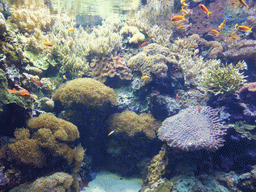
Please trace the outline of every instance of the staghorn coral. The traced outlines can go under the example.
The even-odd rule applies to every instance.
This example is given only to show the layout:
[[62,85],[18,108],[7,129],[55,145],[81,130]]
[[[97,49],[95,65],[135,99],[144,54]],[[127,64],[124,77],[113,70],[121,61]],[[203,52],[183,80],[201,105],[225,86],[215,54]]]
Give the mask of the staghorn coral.
[[51,192],[49,191],[60,192],[71,191],[70,187],[71,187],[73,180],[72,176],[67,173],[61,172],[57,172],[49,176],[41,177],[35,180],[34,182],[30,183],[26,183],[14,188],[10,191],[14,192],[24,191],[29,192]]
[[154,156],[149,165],[148,168],[147,182],[150,189],[155,189],[161,182],[163,180],[161,176],[165,174],[165,169],[168,163],[167,150],[167,146],[165,143],[161,148],[161,149],[158,154]]
[[35,29],[38,29],[44,31],[49,31],[55,20],[55,17],[51,16],[50,11],[50,10],[46,8],[42,8],[37,10],[33,10],[24,8],[19,8],[21,9],[15,9],[11,11],[11,16],[9,17],[9,21],[16,24],[18,27],[20,32],[25,33],[31,33],[35,31]]
[[167,74],[167,72],[168,68],[167,63],[172,63],[176,62],[176,60],[171,58],[171,53],[169,49],[155,43],[152,43],[143,48],[143,51],[136,55],[130,58],[128,62],[128,67],[129,67],[134,71],[140,71],[142,74],[142,76],[150,76],[153,74],[158,78],[164,78]]
[[200,113],[197,106],[191,106],[188,108],[180,111],[178,114],[168,118],[163,121],[162,126],[158,130],[158,138],[163,141],[167,141],[167,144],[172,147],[187,151],[199,150],[200,149],[215,150],[222,146],[224,141],[222,137],[226,134],[227,127],[221,124],[217,114],[219,114],[215,110],[208,106],[202,106]]
[[152,139],[156,137],[155,131],[159,128],[159,123],[149,114],[143,113],[139,115],[138,115],[134,112],[130,111],[126,111],[121,113],[117,113],[111,116],[108,121],[110,128],[111,131],[115,131],[115,133],[119,133],[124,132],[128,134],[129,136],[133,136],[137,133],[140,132],[144,132],[148,138]]
[[245,60],[253,58],[255,58],[256,52],[256,40],[250,40],[242,39],[244,40],[239,40],[231,42],[226,42],[226,44],[224,46],[224,50],[223,55],[231,59],[236,60]]
[[69,81],[65,84],[62,85],[55,93],[52,98],[55,102],[55,100],[60,100],[63,105],[69,107],[74,103],[87,105],[97,107],[103,107],[107,105],[108,103],[115,104],[116,104],[117,100],[117,98],[113,90],[114,89],[112,89],[108,87],[96,80],[88,78],[80,78],[70,81]]
[[238,71],[242,70],[247,69],[247,65],[244,61],[240,61],[235,65],[237,66],[233,66],[232,64],[227,65],[227,64],[223,67],[218,66],[217,68],[213,67],[214,68],[209,68],[203,71],[198,84],[198,88],[203,91],[207,92],[211,92],[215,94],[215,95],[222,94],[228,94],[233,93],[238,89],[244,84],[246,80],[245,81],[246,76],[242,75],[244,74]]
[[122,80],[131,80],[132,74],[131,75],[131,70],[127,67],[125,62],[120,56],[120,54],[118,54],[118,55],[114,57],[112,54],[110,57],[104,57],[101,59],[97,58],[99,57],[94,58],[90,64],[91,70],[92,70],[91,77],[92,77],[97,80],[98,80],[103,83],[107,80],[108,77],[114,78],[112,77],[117,76]]

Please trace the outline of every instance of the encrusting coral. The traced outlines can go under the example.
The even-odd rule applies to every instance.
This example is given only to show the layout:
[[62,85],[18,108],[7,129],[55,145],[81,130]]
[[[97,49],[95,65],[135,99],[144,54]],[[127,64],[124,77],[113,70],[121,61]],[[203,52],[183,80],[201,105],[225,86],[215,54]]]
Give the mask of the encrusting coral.
[[130,111],[125,111],[121,113],[116,113],[110,117],[108,121],[110,128],[111,131],[115,131],[115,133],[119,133],[124,132],[128,134],[129,136],[133,136],[137,133],[140,132],[144,132],[148,138],[152,139],[156,137],[156,131],[159,127],[159,123],[149,114],[145,113],[138,115],[134,112]]
[[49,176],[39,178],[33,182],[29,184],[27,183],[21,185],[13,189],[12,188],[12,192],[24,191],[29,192],[51,192],[49,191],[60,192],[71,191],[70,187],[71,187],[73,180],[72,176],[67,173],[63,172],[57,172]]
[[132,36],[129,40],[130,45],[132,43],[138,44],[136,43],[138,43],[145,40],[145,36],[140,32],[138,28],[134,26],[129,26],[128,25],[124,26],[120,31],[120,34],[127,34],[131,33],[132,35]]
[[161,148],[161,149],[157,155],[155,155],[151,161],[149,166],[148,167],[148,173],[146,181],[150,189],[153,189],[157,187],[163,180],[161,176],[165,174],[165,169],[168,163],[168,158],[166,152],[167,154],[167,146],[165,143]]
[[202,76],[201,76],[198,84],[198,88],[203,91],[207,92],[211,92],[215,94],[215,95],[222,94],[228,94],[233,93],[242,86],[246,82],[245,78],[246,78],[240,70],[244,70],[247,69],[247,64],[243,61],[239,61],[235,66],[232,64],[226,65],[222,67],[218,66],[216,69],[215,67],[206,69],[207,70],[202,71]]
[[98,58],[99,57],[94,58],[90,64],[91,70],[92,70],[91,75],[94,79],[98,80],[103,83],[107,80],[108,77],[112,78],[112,77],[116,76],[120,78],[122,80],[131,80],[132,74],[131,75],[131,70],[127,67],[125,62],[120,56],[120,54],[119,54],[116,56],[111,55],[110,57],[102,57],[102,59]]
[[99,107],[103,107],[109,103],[114,104],[116,104],[117,100],[117,98],[113,90],[102,83],[96,80],[89,78],[81,78],[70,81],[69,81],[61,86],[60,87],[55,93],[52,98],[55,102],[55,100],[59,100],[62,104],[63,105],[69,107],[73,104],[82,104],[90,106]]
[[164,120],[161,127],[158,130],[158,138],[164,142],[165,140],[170,147],[177,148],[186,151],[191,151],[203,149],[209,150],[213,151],[218,149],[219,147],[223,146],[224,141],[223,137],[226,133],[227,127],[221,124],[220,120],[218,116],[218,112],[208,106],[203,106],[199,108],[196,106],[191,106],[186,109],[182,110],[176,115],[170,117]]

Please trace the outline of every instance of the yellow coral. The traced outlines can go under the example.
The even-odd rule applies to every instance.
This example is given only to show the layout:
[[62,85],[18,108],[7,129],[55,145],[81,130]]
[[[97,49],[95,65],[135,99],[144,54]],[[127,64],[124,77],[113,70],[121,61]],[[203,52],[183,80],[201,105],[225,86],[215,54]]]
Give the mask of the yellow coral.
[[147,135],[146,136],[152,139],[156,137],[155,131],[159,128],[160,124],[149,114],[143,113],[139,115],[138,115],[134,112],[130,111],[126,111],[121,113],[117,113],[113,115],[109,118],[108,122],[110,126],[110,129],[115,131],[115,133],[125,132],[126,133],[130,136],[134,136],[137,132],[143,132]]
[[117,98],[113,90],[102,83],[93,79],[87,78],[80,78],[68,82],[60,87],[53,96],[52,99],[55,100],[60,100],[63,105],[70,107],[72,103],[83,104],[91,106],[99,107],[103,107],[109,103],[114,104],[116,104],[117,100]]

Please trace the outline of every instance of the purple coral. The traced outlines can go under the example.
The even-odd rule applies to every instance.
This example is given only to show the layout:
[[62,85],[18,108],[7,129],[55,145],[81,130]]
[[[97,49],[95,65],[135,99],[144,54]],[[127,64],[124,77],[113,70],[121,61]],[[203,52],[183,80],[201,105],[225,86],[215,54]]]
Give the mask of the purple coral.
[[224,139],[222,138],[226,133],[227,127],[220,123],[220,120],[215,110],[208,106],[203,106],[199,111],[197,106],[190,106],[190,107],[181,111],[177,114],[164,120],[161,126],[158,131],[158,136],[160,140],[167,141],[168,146],[178,148],[182,150],[190,151],[202,149],[215,150],[222,146],[223,146]]

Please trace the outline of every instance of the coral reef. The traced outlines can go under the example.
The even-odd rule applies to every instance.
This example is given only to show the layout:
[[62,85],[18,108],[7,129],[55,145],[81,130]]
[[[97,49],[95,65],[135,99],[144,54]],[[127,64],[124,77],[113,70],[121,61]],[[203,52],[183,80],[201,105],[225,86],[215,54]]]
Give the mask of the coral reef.
[[209,68],[206,70],[202,72],[202,75],[198,84],[198,88],[203,91],[207,92],[211,92],[215,94],[215,95],[222,94],[228,94],[233,93],[238,89],[246,82],[245,78],[247,77],[243,75],[243,72],[238,72],[241,70],[247,69],[247,65],[244,61],[240,61],[235,65],[237,66],[233,66],[232,64],[227,65],[223,67],[218,66],[217,68]]
[[30,184],[26,183],[12,189],[11,192],[17,192],[21,191],[32,192],[47,192],[51,191],[58,192],[71,191],[71,187],[73,180],[72,176],[67,173],[61,172],[57,172],[53,174],[52,175],[39,178]]
[[81,104],[98,107],[103,107],[109,103],[114,104],[116,104],[117,99],[113,89],[112,89],[108,87],[96,80],[88,78],[79,78],[68,82],[64,84],[58,89],[56,91],[52,98],[55,102],[55,100],[59,100],[62,104],[63,105],[69,107],[73,104]]
[[167,146],[165,143],[161,148],[161,149],[157,155],[153,157],[153,158],[151,161],[149,166],[148,167],[148,173],[147,177],[146,182],[150,189],[153,189],[157,187],[161,182],[161,180],[163,180],[161,176],[165,174],[165,170],[168,163],[168,158],[166,152],[167,154]]
[[236,60],[247,60],[255,57],[256,53],[256,40],[250,40],[242,39],[244,40],[239,40],[231,42],[226,42],[226,44],[224,46],[224,50],[223,55],[231,59]]
[[168,68],[167,63],[172,63],[177,61],[173,59],[172,59],[170,55],[171,53],[169,49],[155,43],[152,43],[143,48],[143,51],[136,55],[130,58],[128,62],[128,67],[129,67],[134,71],[140,71],[142,74],[142,76],[147,76],[151,77],[153,73],[157,78],[164,78],[167,74],[167,72]]
[[108,121],[110,128],[109,127],[110,130],[115,132],[115,134],[118,133],[124,132],[130,136],[130,137],[135,135],[136,133],[140,132],[144,132],[148,138],[152,139],[156,137],[156,131],[159,127],[159,123],[149,114],[143,113],[139,115],[138,115],[134,112],[130,111],[126,111],[121,113],[117,113],[111,116]]
[[127,67],[125,62],[120,56],[120,54],[119,54],[116,56],[111,55],[110,57],[104,57],[101,59],[97,58],[99,57],[94,58],[90,64],[91,70],[92,70],[91,75],[91,77],[103,83],[107,80],[108,77],[112,78],[116,76],[120,78],[122,80],[131,80],[132,74],[131,75],[131,70]]
[[171,147],[177,148],[183,150],[190,151],[202,149],[215,150],[222,146],[224,141],[222,137],[226,134],[227,127],[221,124],[216,111],[211,108],[207,106],[203,106],[199,108],[195,106],[190,106],[189,108],[182,110],[177,114],[164,120],[161,127],[158,130],[158,137],[160,140],[167,141],[167,144]]

